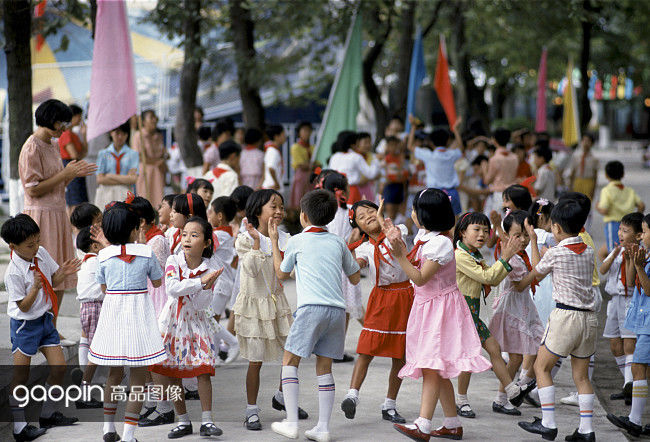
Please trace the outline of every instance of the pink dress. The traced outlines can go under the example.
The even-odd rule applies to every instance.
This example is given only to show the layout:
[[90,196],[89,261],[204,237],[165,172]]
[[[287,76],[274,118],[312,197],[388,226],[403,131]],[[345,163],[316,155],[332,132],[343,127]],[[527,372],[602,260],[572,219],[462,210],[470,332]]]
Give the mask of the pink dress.
[[[138,178],[136,184],[137,194],[148,199],[154,208],[157,208],[160,204],[164,195],[165,176],[167,169],[165,158],[165,148],[161,132],[157,132],[150,134],[143,132],[141,141],[140,132],[135,132],[132,137],[131,144],[132,149],[139,153],[142,147],[142,140],[144,141],[144,152],[147,158],[147,162],[146,166],[140,161]],[[144,177],[146,172],[146,187]]]
[[488,327],[491,333],[500,345],[503,352],[526,355],[537,354],[543,335],[544,329],[535,304],[530,295],[529,287],[519,293],[514,286],[514,282],[521,280],[529,273],[522,258],[518,254],[509,260],[512,270],[502,282],[500,293],[493,303],[494,313]]
[[[162,233],[154,236],[146,242],[151,247],[162,269],[164,269],[167,259],[170,254],[170,246],[168,240]],[[154,287],[149,279],[148,284],[148,292],[151,297],[154,308],[156,312],[156,317],[159,318],[162,310],[167,300],[167,296],[165,286],[165,279],[163,278],[161,286],[157,288]]]
[[456,377],[462,372],[480,372],[490,369],[491,363],[481,355],[481,343],[468,306],[456,283],[456,276],[454,252],[451,240],[447,237],[436,232],[427,232],[420,230],[414,241],[418,248],[415,260],[419,269],[426,260],[437,261],[441,266],[432,278],[422,287],[415,286],[415,296],[408,321],[406,333],[406,363],[399,373],[399,377],[421,378],[423,368],[437,370],[440,376],[447,379]]
[[[72,227],[67,216],[64,197],[66,183],[60,182],[49,192],[38,197],[32,197],[25,191],[24,200],[24,213],[33,218],[40,227],[41,244],[50,254],[57,264],[62,265],[65,261],[75,258],[75,254],[72,240]],[[24,144],[20,153],[18,164],[21,182],[25,189],[35,186],[39,183],[54,176],[62,170],[63,166],[58,145],[43,141],[33,135],[31,135]],[[53,289],[60,290],[76,288],[77,276],[73,274],[66,277],[63,283]]]
[[264,173],[264,152],[256,147],[245,146],[241,153],[240,160],[240,169],[241,185],[247,185],[255,190],[260,189]]

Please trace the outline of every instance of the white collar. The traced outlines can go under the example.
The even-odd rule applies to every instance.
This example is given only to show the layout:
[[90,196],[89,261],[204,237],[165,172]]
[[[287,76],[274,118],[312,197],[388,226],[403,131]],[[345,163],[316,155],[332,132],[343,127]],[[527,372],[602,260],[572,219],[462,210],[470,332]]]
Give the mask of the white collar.
[[[11,260],[16,267],[22,272],[26,274],[30,271],[30,267],[33,265],[33,261],[26,261],[16,253],[11,253]],[[42,246],[39,246],[36,256],[42,263],[43,259],[42,257],[43,255],[42,250],[44,250]]]
[[[132,255],[146,257],[152,257],[152,251],[151,247],[145,244],[129,243],[125,245],[126,255]],[[99,261],[102,262],[112,257],[119,256],[121,253],[121,245],[113,245],[106,247],[99,252],[98,257]]]
[[310,232],[305,232],[309,229],[316,228],[320,229],[324,229],[325,232],[315,232],[318,233],[327,233],[329,232],[327,226],[321,226],[313,225],[309,225],[303,229],[301,233],[312,233]]
[[[263,253],[268,254],[272,254],[272,244],[270,239],[262,234],[256,229],[260,238],[260,249]],[[290,235],[283,231],[278,229],[279,238],[278,242],[280,250],[283,251],[286,249],[286,244],[288,239]],[[254,243],[253,237],[247,231],[242,232]]]
[[422,241],[426,242],[439,235],[440,235],[441,232],[435,231],[430,231],[428,232],[424,229],[420,229],[417,234],[413,242]]
[[202,258],[201,264],[197,267],[190,270],[185,259],[185,255],[183,250],[181,249],[175,256],[176,261],[179,267],[180,271],[184,276],[192,273],[196,274],[197,272],[204,271],[208,271],[208,258]]
[[225,169],[225,170],[234,172],[234,168],[233,170],[228,164],[221,162],[215,167],[218,168]]

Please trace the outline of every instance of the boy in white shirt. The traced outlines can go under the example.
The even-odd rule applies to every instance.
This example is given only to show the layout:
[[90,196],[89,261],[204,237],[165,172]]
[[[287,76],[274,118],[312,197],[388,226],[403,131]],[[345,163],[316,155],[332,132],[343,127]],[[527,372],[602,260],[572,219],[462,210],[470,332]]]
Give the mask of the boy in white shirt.
[[286,135],[282,126],[278,125],[272,125],[267,128],[266,133],[269,139],[264,145],[265,154],[264,155],[264,180],[262,184],[262,188],[267,189],[274,189],[281,193],[284,191],[283,181],[283,161],[280,148],[286,141]]
[[232,140],[228,140],[219,145],[219,153],[221,160],[217,167],[207,172],[203,178],[209,181],[213,185],[214,189],[213,199],[222,196],[229,196],[239,184],[239,178],[238,174],[241,151],[241,146]]

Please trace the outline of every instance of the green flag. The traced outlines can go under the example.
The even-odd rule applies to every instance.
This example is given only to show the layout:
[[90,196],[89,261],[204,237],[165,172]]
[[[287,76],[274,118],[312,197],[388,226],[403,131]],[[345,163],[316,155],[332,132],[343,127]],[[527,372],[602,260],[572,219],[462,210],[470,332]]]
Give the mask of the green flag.
[[356,119],[359,109],[359,90],[362,80],[362,33],[361,18],[357,15],[354,19],[346,40],[345,51],[343,62],[337,73],[329,96],[322,123],[318,134],[317,145],[314,155],[314,159],[325,165],[331,154],[331,147],[339,132],[345,130],[356,130]]

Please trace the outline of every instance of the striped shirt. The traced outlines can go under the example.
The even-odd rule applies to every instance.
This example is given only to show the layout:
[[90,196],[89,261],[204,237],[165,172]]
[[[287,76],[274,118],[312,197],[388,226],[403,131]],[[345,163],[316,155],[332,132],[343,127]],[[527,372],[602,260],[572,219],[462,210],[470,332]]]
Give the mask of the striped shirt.
[[594,268],[594,250],[589,246],[580,254],[567,247],[573,244],[584,244],[581,238],[577,236],[562,240],[557,246],[548,249],[536,267],[537,272],[544,275],[552,272],[553,292],[553,299],[557,302],[581,309],[594,310],[596,303],[592,289],[592,276]]

